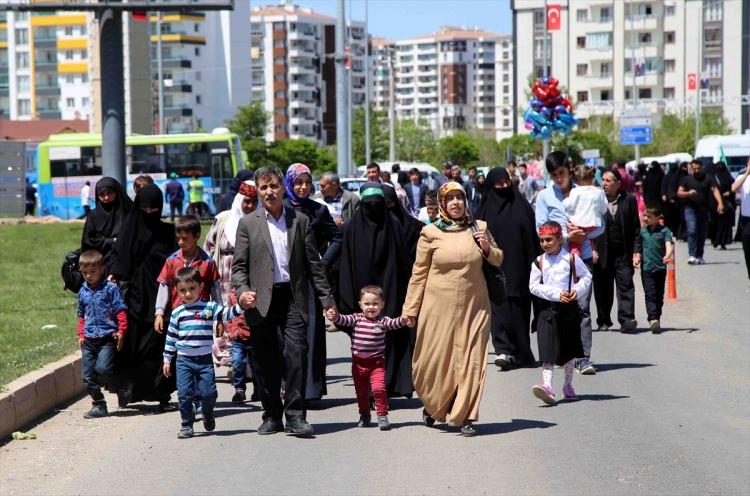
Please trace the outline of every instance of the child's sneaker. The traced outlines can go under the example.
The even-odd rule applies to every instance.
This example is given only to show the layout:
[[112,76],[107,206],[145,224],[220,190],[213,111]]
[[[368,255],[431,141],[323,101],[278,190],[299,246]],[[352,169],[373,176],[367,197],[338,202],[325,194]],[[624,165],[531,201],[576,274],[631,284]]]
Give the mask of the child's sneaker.
[[194,436],[194,431],[192,426],[183,426],[180,430],[177,435],[178,439],[183,439],[190,438]]
[[578,400],[577,394],[571,384],[565,384],[563,387],[563,395],[564,399],[572,401]]
[[96,401],[95,403],[94,401],[90,410],[83,414],[83,417],[87,419],[99,418],[108,416],[108,410],[105,401]]
[[360,417],[358,424],[358,427],[362,427],[362,428],[366,427],[370,427],[371,423],[371,416],[367,414],[361,414]]
[[658,319],[654,319],[649,322],[649,327],[652,333],[655,334],[659,334],[661,333],[660,322]]
[[206,431],[210,432],[214,430],[216,425],[215,420],[213,413],[209,414],[204,414],[203,417],[203,424]]
[[232,398],[232,403],[236,405],[242,405],[246,400],[246,395],[245,390],[244,390],[237,388],[235,391],[235,393]]
[[549,405],[556,405],[557,401],[555,396],[554,391],[550,386],[540,385],[534,385],[532,389],[534,396],[541,400],[545,403]]
[[390,430],[391,428],[389,421],[387,416],[378,416],[378,425],[380,430],[383,431]]

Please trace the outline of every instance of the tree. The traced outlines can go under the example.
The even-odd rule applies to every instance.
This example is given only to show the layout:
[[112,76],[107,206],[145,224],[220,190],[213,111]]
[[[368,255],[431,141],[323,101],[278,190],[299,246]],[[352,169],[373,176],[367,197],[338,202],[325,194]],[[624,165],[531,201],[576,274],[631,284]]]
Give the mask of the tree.
[[398,159],[407,162],[430,162],[435,148],[436,140],[428,124],[425,120],[414,121],[407,119],[396,122],[396,146]]
[[[389,152],[388,117],[386,111],[380,110],[374,110],[371,104],[370,109],[370,134],[371,152],[372,160],[377,161],[387,160]],[[359,108],[354,111],[352,127],[352,151],[355,164],[365,164],[366,160],[365,119],[365,114],[364,109]]]
[[269,162],[279,167],[284,171],[290,165],[294,163],[303,163],[308,166],[314,172],[319,173],[327,170],[331,170],[332,166],[335,162],[329,151],[324,148],[319,148],[314,142],[303,139],[287,139],[272,143],[268,150],[268,158]]
[[239,106],[236,114],[230,119],[225,122],[230,131],[238,135],[242,149],[246,151],[248,155],[248,160],[252,167],[256,168],[266,164],[266,158],[267,146],[265,140],[265,134],[270,118],[270,114],[264,111],[261,102],[254,102],[245,106]]
[[438,141],[437,154],[437,161],[442,162],[450,161],[463,167],[473,164],[479,160],[479,150],[476,144],[468,134],[464,133],[458,133],[443,138]]
[[499,144],[495,139],[486,136],[479,132],[472,132],[470,137],[474,142],[478,150],[478,165],[489,166],[491,167],[502,163],[502,156]]
[[500,141],[498,146],[504,158],[508,154],[509,154],[516,159],[527,159],[541,153],[542,149],[541,141],[536,141],[528,134],[524,133],[511,136]]

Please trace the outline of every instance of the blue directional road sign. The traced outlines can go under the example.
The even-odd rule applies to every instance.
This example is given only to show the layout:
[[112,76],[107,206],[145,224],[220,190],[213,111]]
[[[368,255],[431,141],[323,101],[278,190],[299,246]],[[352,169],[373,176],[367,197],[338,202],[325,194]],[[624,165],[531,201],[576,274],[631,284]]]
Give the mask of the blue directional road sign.
[[620,143],[623,145],[633,145],[652,144],[652,127],[621,127],[620,138]]

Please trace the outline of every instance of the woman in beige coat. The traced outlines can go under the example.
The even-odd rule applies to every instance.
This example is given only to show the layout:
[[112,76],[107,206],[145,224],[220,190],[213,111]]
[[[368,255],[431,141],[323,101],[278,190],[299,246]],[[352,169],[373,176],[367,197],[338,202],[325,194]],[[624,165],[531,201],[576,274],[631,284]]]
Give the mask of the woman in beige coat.
[[451,425],[461,426],[461,435],[474,436],[476,431],[472,423],[478,419],[478,411],[484,385],[490,327],[490,302],[482,267],[484,260],[497,267],[501,265],[503,255],[482,221],[474,224],[467,210],[465,190],[457,182],[449,182],[440,187],[438,194],[440,219],[422,230],[418,244],[416,258],[402,314],[409,317],[412,325],[417,321],[417,335],[413,361],[413,379],[415,388],[425,407],[423,414],[424,423],[430,426],[436,421],[448,421]]

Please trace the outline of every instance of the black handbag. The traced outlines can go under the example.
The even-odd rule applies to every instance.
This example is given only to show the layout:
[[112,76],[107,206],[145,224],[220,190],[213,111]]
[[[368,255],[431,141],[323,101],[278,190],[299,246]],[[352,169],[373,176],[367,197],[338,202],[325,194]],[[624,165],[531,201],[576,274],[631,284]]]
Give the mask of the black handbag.
[[[494,304],[499,305],[507,301],[506,278],[504,271],[499,267],[492,266],[485,258],[483,261],[482,268],[486,283],[490,300]],[[479,231],[475,222],[470,225],[472,233]]]
[[79,258],[81,254],[81,250],[79,249],[69,252],[65,257],[61,269],[61,274],[64,284],[64,289],[70,290],[71,292],[78,293],[83,284],[84,280],[79,267]]

